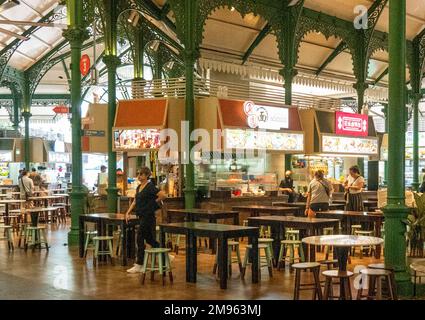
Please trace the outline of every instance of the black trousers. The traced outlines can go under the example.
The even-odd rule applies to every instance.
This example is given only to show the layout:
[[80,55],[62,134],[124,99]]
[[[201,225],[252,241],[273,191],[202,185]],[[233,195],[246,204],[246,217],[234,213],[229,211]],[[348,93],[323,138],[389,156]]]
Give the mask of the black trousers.
[[310,204],[310,207],[314,212],[325,211],[329,210],[329,203],[312,203],[314,204]]
[[159,242],[156,241],[156,223],[155,218],[151,219],[142,217],[144,218],[140,218],[140,223],[139,230],[137,236],[137,264],[142,265],[144,260],[145,248],[145,242],[151,246],[155,248],[159,247]]

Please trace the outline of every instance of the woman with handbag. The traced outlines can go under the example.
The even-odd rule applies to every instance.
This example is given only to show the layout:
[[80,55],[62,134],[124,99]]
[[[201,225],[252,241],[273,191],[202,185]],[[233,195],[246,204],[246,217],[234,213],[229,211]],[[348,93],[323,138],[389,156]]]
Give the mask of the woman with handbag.
[[363,177],[361,176],[359,168],[356,166],[352,166],[349,170],[349,175],[347,179],[344,183],[345,189],[346,204],[345,209],[347,211],[364,211],[363,201],[362,196],[362,191],[364,187],[365,181]]
[[315,178],[311,181],[308,187],[307,192],[306,210],[305,214],[308,216],[314,216],[314,213],[320,211],[325,211],[329,209],[329,203],[331,195],[333,191],[332,184],[328,180],[324,178],[324,174],[323,170],[317,170],[314,175]]

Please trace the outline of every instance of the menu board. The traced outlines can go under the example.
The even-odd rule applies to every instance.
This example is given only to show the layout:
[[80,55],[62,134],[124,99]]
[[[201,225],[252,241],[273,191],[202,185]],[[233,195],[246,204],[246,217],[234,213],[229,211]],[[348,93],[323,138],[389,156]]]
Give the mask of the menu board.
[[378,139],[368,138],[364,138],[344,137],[338,136],[322,135],[322,152],[327,153],[343,154],[376,155],[378,154]]
[[254,149],[282,151],[287,151],[304,152],[304,135],[300,133],[273,132],[237,129],[225,129],[224,133],[225,139],[225,147],[229,149],[231,148],[240,149]]
[[13,157],[12,156],[12,151],[1,151],[0,154],[0,162],[11,162]]
[[[413,132],[406,132],[406,147],[413,147]],[[419,132],[418,137],[419,135],[419,146],[421,147],[425,147],[425,132]]]
[[114,130],[114,150],[134,150],[155,149],[159,149],[161,145],[160,136],[160,130],[156,129],[137,129],[133,130]]

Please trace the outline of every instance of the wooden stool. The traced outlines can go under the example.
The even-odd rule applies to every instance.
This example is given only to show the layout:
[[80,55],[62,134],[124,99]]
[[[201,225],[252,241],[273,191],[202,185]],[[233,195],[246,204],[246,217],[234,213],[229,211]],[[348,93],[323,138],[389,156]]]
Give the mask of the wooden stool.
[[336,259],[333,259],[329,260],[324,260],[316,261],[322,265],[320,266],[326,266],[326,269],[329,270],[337,268],[338,260]]
[[[393,290],[393,295],[394,293],[395,300],[398,300],[397,289],[395,278],[394,268],[385,266],[386,265],[382,263],[378,263],[376,264],[369,264],[368,267],[370,269],[382,269],[386,270],[390,272],[390,279]],[[389,288],[385,288],[387,292],[388,294],[389,292]]]
[[[351,288],[349,279],[353,276],[353,272],[348,271],[332,270],[327,270],[322,272],[326,279],[325,280],[324,296],[323,297],[324,300],[331,300],[334,298],[338,298],[341,300],[352,300]],[[333,295],[333,286],[332,279],[339,279],[340,288],[342,287],[344,292],[342,294],[341,291],[339,297]]]
[[360,225],[351,225],[351,234],[354,235],[355,235],[355,231],[358,230],[359,230],[363,227]]
[[25,247],[26,239],[26,228],[32,224],[28,223],[20,223],[19,225],[18,242],[18,246],[20,249],[22,240],[23,240]]
[[0,232],[4,232],[6,237],[1,239],[7,240],[9,252],[14,250],[14,244],[13,231],[13,227],[8,225],[0,225]]
[[288,240],[292,240],[297,241],[295,240],[300,240],[300,235],[299,237],[300,232],[299,230],[293,229],[286,229],[285,232],[285,239]]
[[[320,284],[319,274],[320,270],[320,264],[315,262],[308,262],[306,263],[297,263],[292,265],[291,267],[296,270],[295,278],[294,293],[294,300],[299,300],[299,294],[301,290],[313,290],[312,300],[316,300],[316,296],[320,300],[322,300],[322,292]],[[314,283],[307,283],[301,284],[301,271],[308,271],[308,270],[312,271],[314,279]]]
[[[270,250],[270,246],[267,244],[258,244],[258,261],[260,269],[263,267],[268,266],[269,276],[272,277],[272,253]],[[242,280],[243,279],[246,271],[246,268],[249,263],[249,255],[251,248],[252,250],[252,245],[248,244],[246,247],[245,255],[243,265],[243,271],[241,275]],[[263,257],[260,256],[260,252],[262,248],[263,249],[265,253],[265,264],[262,264],[264,261]]]
[[49,247],[48,245],[44,226],[39,226],[35,227],[31,226],[27,226],[26,229],[25,237],[24,242],[25,243],[24,247],[26,251],[31,244],[33,251],[37,245],[41,251],[42,248],[43,243],[44,244],[44,248],[48,251],[49,251]]
[[[328,228],[323,228],[322,232],[324,236],[325,235],[333,235],[334,233],[334,228],[332,227],[326,227]],[[324,246],[325,258],[325,260],[328,260],[329,258],[330,246]]]
[[[284,264],[288,259],[289,261],[290,266],[296,261],[294,260],[298,260],[298,262],[304,262],[305,260],[302,242],[298,240],[282,240],[281,243],[279,254],[278,263],[277,261],[278,266],[278,270],[280,270],[280,263],[283,261]],[[298,247],[298,258],[295,258],[295,248]],[[289,259],[287,256],[287,252],[288,246],[290,250],[290,254]]]
[[[95,236],[92,238],[94,243],[95,248],[94,255],[94,261],[96,262],[99,256],[106,256],[110,258],[111,264],[113,264],[113,248],[112,244],[113,236]],[[100,243],[103,241],[107,242],[108,246],[109,247],[105,250],[100,250]]]
[[[235,241],[228,241],[228,271],[230,276],[232,273],[232,263],[237,262],[239,267],[240,273],[243,271],[242,260],[241,261],[239,242]],[[218,251],[215,258],[215,262],[213,268],[213,274],[216,274],[217,270],[218,262]],[[236,258],[232,258],[232,251],[235,250],[236,252]]]
[[[166,272],[168,272],[170,281],[172,284],[173,280],[172,269],[169,256],[170,248],[152,248],[150,249],[146,249],[144,258],[142,276],[141,283],[144,284],[146,273],[149,272],[151,273],[151,281],[155,280],[154,279],[154,274],[157,270],[162,277],[162,284],[165,285]],[[148,265],[149,256],[151,260],[150,268]],[[155,261],[158,260],[158,264],[156,267]]]
[[413,272],[413,278],[414,284],[413,291],[414,296],[416,296],[418,278],[419,280],[419,284],[421,284],[423,276],[424,278],[425,276],[425,260],[423,259],[419,260],[421,261],[417,261],[410,264],[410,268]]
[[273,263],[274,258],[273,257],[273,245],[274,239],[270,238],[259,238],[258,240],[258,244],[265,244],[269,246],[269,249],[271,261]]
[[388,290],[388,300],[397,300],[396,296],[395,291],[391,277],[391,271],[383,269],[374,269],[367,268],[360,270],[360,274],[367,275],[368,279],[367,284],[368,282],[368,292],[366,296],[362,294],[364,288],[359,288],[357,295],[357,300],[361,300],[362,298],[366,298],[367,300],[371,300],[375,299],[378,300],[382,300],[383,293],[382,290],[382,279],[386,282]]
[[85,238],[84,253],[84,257],[88,256],[87,255],[88,250],[90,249],[94,250],[95,248],[94,242],[93,239],[99,233],[95,230],[90,230],[92,231],[86,231],[85,234]]
[[[362,236],[373,236],[374,231],[356,230],[354,231],[355,235]],[[360,258],[363,258],[363,252],[365,248],[365,247],[362,246],[360,248]],[[372,252],[370,252],[374,249],[370,246],[369,246],[367,247],[366,247],[368,250],[368,255],[372,254]],[[356,255],[355,254],[356,249],[357,248],[353,247],[352,252],[352,256]]]

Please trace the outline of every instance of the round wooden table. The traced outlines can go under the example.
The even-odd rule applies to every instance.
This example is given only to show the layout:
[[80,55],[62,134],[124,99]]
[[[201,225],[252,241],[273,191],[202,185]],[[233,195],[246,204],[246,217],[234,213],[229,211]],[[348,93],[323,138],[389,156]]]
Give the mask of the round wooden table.
[[374,246],[381,245],[384,241],[382,238],[365,236],[347,235],[325,235],[321,236],[315,236],[303,238],[301,241],[309,245],[328,246],[333,246],[338,260],[339,270],[342,271],[347,271],[347,265],[348,255],[350,248],[354,247],[369,246]]

